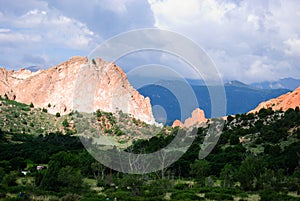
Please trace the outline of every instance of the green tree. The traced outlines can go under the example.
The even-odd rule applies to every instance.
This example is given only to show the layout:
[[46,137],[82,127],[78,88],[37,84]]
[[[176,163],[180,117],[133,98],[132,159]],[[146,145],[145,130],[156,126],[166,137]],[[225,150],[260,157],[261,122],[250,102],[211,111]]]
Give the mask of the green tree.
[[57,112],[55,116],[58,117],[60,117],[61,116],[59,112]]
[[235,169],[234,168],[231,164],[226,164],[222,170],[220,174],[220,178],[222,179],[222,186],[226,188],[229,188],[233,186],[234,182]]
[[139,196],[141,195],[143,186],[145,182],[146,181],[144,176],[143,175],[125,174],[121,180],[119,181],[121,186],[124,190],[130,188],[133,195],[135,196]]
[[17,185],[16,181],[18,176],[18,172],[16,171],[11,171],[10,173],[5,175],[2,180],[2,184],[6,185],[7,186],[15,186]]
[[209,162],[206,160],[195,160],[195,162],[189,166],[191,166],[190,174],[196,178],[197,179],[202,179],[209,175],[211,166]]
[[2,131],[0,127],[0,142],[3,141],[5,141],[5,135],[3,131]]
[[14,170],[18,170],[19,171],[25,168],[27,165],[26,160],[25,162],[24,158],[17,156],[19,157],[15,157],[13,158],[9,161],[10,163],[10,164]]
[[5,173],[4,168],[0,167],[0,184],[1,184],[3,179],[5,175]]
[[248,156],[241,164],[241,165],[238,172],[238,181],[240,182],[241,186],[244,190],[255,190],[257,186],[257,180],[263,171],[264,169],[264,161],[261,157],[253,156]]
[[102,114],[100,110],[98,110],[100,109],[96,110],[96,115],[99,119],[102,115]]
[[61,182],[61,187],[64,187],[68,189],[73,191],[81,189],[83,177],[79,169],[76,169],[70,166],[66,166],[66,167],[61,168],[58,173],[58,177],[57,179],[60,184]]
[[95,162],[91,164],[91,168],[93,173],[94,178],[97,180],[102,179],[100,180],[104,180],[105,173],[106,167],[102,164],[98,162]]
[[41,182],[41,187],[46,190],[60,191],[60,187],[63,183],[62,182],[58,180],[58,176],[61,169],[67,166],[70,166],[76,168],[80,165],[77,155],[73,154],[62,151],[58,153],[51,156],[51,159],[48,164],[48,168]]
[[230,137],[229,141],[230,139],[230,145],[235,145],[239,144],[239,137],[235,134],[231,134]]

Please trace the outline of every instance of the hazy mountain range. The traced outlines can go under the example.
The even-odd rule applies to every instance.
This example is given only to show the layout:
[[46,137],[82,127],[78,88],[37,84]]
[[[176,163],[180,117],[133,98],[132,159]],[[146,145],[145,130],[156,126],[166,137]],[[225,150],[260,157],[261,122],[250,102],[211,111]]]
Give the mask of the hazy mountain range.
[[299,85],[300,87],[300,79],[288,78],[282,78],[284,79],[279,79],[281,80],[270,82],[272,81],[266,81],[262,82],[252,83],[251,86],[253,86],[257,88],[266,89],[280,89],[280,88],[292,90],[296,89]]
[[[244,84],[244,83],[237,81],[231,81],[224,85],[226,96],[226,115],[235,114],[246,113],[251,110],[257,107],[261,102],[277,97],[290,91],[289,89],[273,89],[257,88],[253,86]],[[179,81],[169,81],[165,80],[157,83],[145,86],[137,90],[144,96],[150,97],[151,102],[152,106],[159,105],[164,108],[167,116],[166,124],[171,124],[174,120],[179,119],[185,119],[190,116],[181,116],[180,104],[176,98],[171,92],[168,88],[168,86],[172,86],[172,88],[177,88],[180,92],[183,83]],[[211,118],[211,102],[208,89],[205,85],[191,85],[198,102],[200,108],[205,111],[205,116]],[[154,116],[158,117],[154,110]]]

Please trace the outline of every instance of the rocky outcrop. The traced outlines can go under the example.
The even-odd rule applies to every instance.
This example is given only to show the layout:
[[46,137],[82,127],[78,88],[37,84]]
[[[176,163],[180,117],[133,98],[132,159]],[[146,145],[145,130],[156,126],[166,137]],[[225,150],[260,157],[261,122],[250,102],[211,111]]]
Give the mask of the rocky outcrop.
[[300,107],[300,87],[299,87],[293,91],[286,94],[280,96],[276,98],[260,103],[255,109],[250,111],[249,113],[254,113],[259,112],[260,109],[265,108],[271,108],[274,110],[280,110],[285,111],[289,109],[290,108],[296,108],[297,106]]
[[202,126],[200,125],[207,122],[207,118],[206,120],[204,111],[198,108],[197,108],[192,112],[192,116],[186,119],[183,124],[180,120],[175,120],[173,123],[172,127],[176,127],[178,126],[184,128],[188,128],[194,126]]
[[175,120],[172,125],[172,127],[183,127],[184,126],[182,122],[179,120]]
[[32,102],[35,107],[46,108],[48,112],[54,114],[58,112],[65,114],[69,113],[73,110],[77,110],[85,112],[91,112],[99,109],[108,112],[115,112],[119,110],[129,114],[138,119],[151,124],[155,122],[152,111],[149,97],[144,97],[136,90],[131,86],[125,74],[120,67],[113,63],[107,62],[100,59],[89,61],[87,57],[81,57],[77,56],[72,58],[68,61],[62,63],[49,69],[33,72],[23,69],[16,71],[12,70],[8,71],[0,67],[0,96],[6,94],[10,99],[29,104]]

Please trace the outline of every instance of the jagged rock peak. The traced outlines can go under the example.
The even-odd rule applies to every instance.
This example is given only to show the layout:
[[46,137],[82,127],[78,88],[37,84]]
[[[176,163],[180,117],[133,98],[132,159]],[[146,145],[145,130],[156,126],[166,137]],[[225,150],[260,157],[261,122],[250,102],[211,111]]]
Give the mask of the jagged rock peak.
[[289,109],[290,108],[296,108],[297,106],[300,107],[300,87],[299,87],[293,91],[282,95],[276,98],[271,99],[267,101],[260,103],[255,109],[250,111],[249,113],[254,113],[259,112],[260,109],[265,108],[271,108],[276,111],[277,110],[281,110],[285,111]]
[[[152,108],[148,97],[144,97],[136,90],[132,87],[127,79],[126,75],[120,67],[111,62],[107,62],[98,58],[89,61],[87,57],[76,56],[58,65],[45,70],[41,70],[34,72],[24,69],[16,71],[0,68],[0,95],[7,94],[10,99],[29,104],[32,102],[36,107],[47,108],[48,112],[54,114],[58,112],[65,115],[75,109],[85,109],[90,112],[99,109],[108,112],[116,112],[120,110],[131,115],[136,118],[148,123],[156,123],[152,114]],[[83,105],[88,102],[91,105]]]
[[206,120],[204,111],[199,108],[197,108],[192,112],[192,116],[186,119],[183,124],[180,120],[175,120],[173,123],[172,127],[176,127],[178,126],[184,128],[188,128],[194,126],[202,126],[200,125],[207,122],[207,118]]

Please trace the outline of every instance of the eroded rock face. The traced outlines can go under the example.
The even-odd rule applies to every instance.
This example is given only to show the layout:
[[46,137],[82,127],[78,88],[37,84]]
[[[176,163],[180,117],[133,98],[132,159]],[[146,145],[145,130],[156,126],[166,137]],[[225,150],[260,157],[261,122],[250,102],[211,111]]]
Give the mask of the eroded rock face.
[[172,127],[176,127],[177,126],[187,128],[194,126],[202,126],[200,125],[207,122],[207,118],[206,120],[204,111],[198,108],[197,108],[192,112],[192,116],[191,117],[186,119],[184,123],[180,122],[182,121],[176,120],[174,121]]
[[143,96],[131,86],[125,74],[120,67],[114,64],[98,59],[92,61],[88,61],[87,57],[73,57],[69,60],[51,68],[34,72],[23,69],[16,71],[8,71],[0,67],[0,96],[6,94],[11,99],[28,104],[33,103],[35,107],[46,108],[48,112],[54,114],[57,112],[64,114],[70,113],[73,109],[89,112],[99,109],[108,112],[115,112],[119,110],[129,114],[138,119],[151,124],[155,123],[149,98]]
[[290,108],[296,108],[297,106],[300,107],[300,87],[299,87],[293,91],[286,94],[280,96],[276,98],[260,103],[255,109],[250,111],[249,113],[254,113],[259,112],[260,109],[265,108],[271,108],[276,111],[277,110],[281,110],[285,111],[289,109]]

